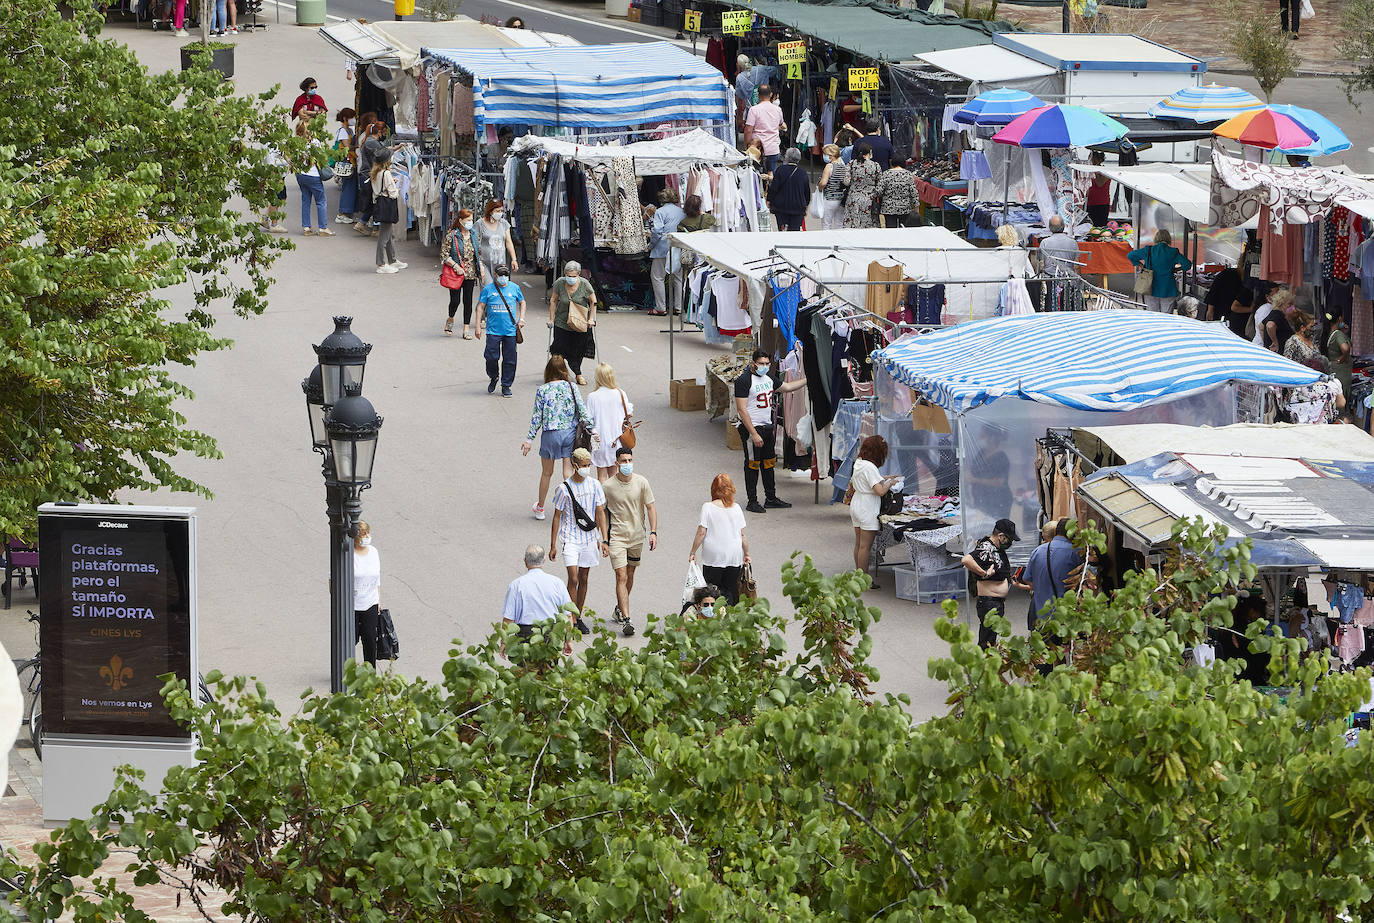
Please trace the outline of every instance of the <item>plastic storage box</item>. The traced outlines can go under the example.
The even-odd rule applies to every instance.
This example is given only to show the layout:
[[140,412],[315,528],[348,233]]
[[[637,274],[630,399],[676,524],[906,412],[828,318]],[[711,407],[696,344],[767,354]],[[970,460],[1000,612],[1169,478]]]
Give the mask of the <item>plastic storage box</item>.
[[928,604],[941,602],[948,599],[958,599],[966,595],[967,585],[964,567],[958,567],[934,572],[922,571],[908,565],[893,567],[896,596],[900,599]]

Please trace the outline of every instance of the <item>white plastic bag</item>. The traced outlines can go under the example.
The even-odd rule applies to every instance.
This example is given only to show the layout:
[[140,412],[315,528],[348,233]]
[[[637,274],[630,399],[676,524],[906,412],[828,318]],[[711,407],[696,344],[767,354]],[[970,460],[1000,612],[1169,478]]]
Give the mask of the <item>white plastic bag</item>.
[[1302,0],[1301,7],[1301,20],[1309,20],[1315,18],[1315,10],[1310,0]]
[[807,213],[808,217],[816,219],[823,219],[823,195],[818,191],[813,190],[811,196],[808,206]]
[[795,441],[799,447],[809,449],[812,444],[814,436],[812,415],[808,412],[797,421]]
[[694,561],[689,561],[683,591],[682,601],[684,605],[691,602],[694,592],[698,588],[707,585],[699,565]]

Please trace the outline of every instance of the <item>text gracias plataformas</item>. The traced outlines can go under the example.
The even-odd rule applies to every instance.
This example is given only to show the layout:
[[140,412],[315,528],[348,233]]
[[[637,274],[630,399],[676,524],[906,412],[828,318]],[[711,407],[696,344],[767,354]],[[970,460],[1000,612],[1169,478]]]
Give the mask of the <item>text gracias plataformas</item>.
[[[160,570],[156,564],[100,559],[91,560],[83,556],[93,556],[103,558],[124,556],[124,548],[116,545],[88,545],[75,544],[71,546],[72,555],[79,556],[71,562],[73,588],[84,587],[97,588],[91,592],[72,592],[72,616],[77,618],[88,617],[155,620],[154,611],[145,607],[119,605],[127,602],[127,597],[120,591],[121,577],[115,574],[159,574]],[[79,575],[78,572],[98,572],[111,574],[107,577]],[[88,603],[101,603],[106,605],[85,605]]]

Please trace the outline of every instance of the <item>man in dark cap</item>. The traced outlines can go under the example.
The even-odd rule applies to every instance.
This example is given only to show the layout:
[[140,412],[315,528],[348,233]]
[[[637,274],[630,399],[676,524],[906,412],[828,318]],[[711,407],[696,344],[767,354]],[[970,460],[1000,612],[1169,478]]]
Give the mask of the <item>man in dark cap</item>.
[[[979,540],[971,552],[965,555],[961,562],[975,581],[975,606],[979,622],[978,645],[985,649],[997,643],[997,634],[985,626],[985,617],[996,610],[1006,616],[1006,600],[1013,582],[1011,568],[1006,549],[1020,540],[1014,523],[1008,519],[998,519],[991,534]],[[1018,588],[1029,589],[1027,585],[1017,583]]]

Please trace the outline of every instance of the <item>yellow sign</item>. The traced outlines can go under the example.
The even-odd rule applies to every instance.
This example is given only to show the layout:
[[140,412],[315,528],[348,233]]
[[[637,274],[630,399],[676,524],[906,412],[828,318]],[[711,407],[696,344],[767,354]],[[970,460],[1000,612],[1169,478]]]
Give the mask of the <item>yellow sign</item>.
[[838,92],[838,79],[835,77],[830,78],[828,98],[832,100],[836,99]]
[[777,59],[779,64],[803,63],[806,59],[806,41],[791,41],[789,42],[780,42],[777,47]]
[[861,93],[861,111],[866,114],[871,114],[872,110],[872,104],[870,92],[866,90]]
[[792,62],[787,65],[787,80],[799,80],[803,79],[802,66],[801,62]]
[[859,91],[877,90],[879,86],[879,72],[877,67],[856,68],[852,67],[848,69],[848,84],[850,92]]
[[700,33],[701,12],[697,10],[686,10],[684,13],[684,32]]
[[749,32],[752,26],[752,12],[748,10],[731,10],[722,12],[722,31],[726,34],[744,34]]

